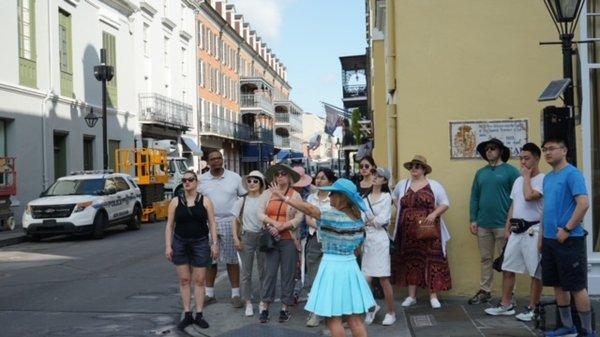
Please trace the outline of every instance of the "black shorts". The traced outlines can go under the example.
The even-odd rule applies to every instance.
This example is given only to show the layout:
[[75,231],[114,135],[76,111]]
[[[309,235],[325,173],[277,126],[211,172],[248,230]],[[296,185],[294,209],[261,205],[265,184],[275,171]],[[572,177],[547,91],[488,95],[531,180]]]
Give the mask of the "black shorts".
[[543,247],[541,263],[542,271],[542,281],[544,286],[555,287],[559,287],[566,291],[571,291],[575,292],[587,288],[587,257],[585,249],[585,237],[569,237],[562,245],[555,239],[543,238]]
[[186,239],[174,234],[172,246],[173,252],[173,256],[172,263],[178,266],[183,265],[190,265],[197,268],[210,266],[211,260],[211,253],[208,238],[206,237],[194,239]]

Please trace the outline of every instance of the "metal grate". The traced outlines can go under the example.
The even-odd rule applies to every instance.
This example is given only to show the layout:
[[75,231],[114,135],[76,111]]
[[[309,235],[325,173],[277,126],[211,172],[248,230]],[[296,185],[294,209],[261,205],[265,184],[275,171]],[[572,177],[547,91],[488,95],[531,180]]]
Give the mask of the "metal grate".
[[431,327],[437,324],[437,323],[433,315],[413,315],[409,317],[411,322],[412,327],[417,328],[427,327]]

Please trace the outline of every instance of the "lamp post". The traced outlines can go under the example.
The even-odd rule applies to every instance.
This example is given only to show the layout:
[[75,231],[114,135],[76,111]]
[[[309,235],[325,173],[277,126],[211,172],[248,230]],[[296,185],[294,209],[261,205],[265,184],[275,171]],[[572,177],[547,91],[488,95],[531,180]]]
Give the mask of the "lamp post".
[[108,150],[107,127],[107,89],[106,82],[112,80],[114,73],[114,69],[112,66],[106,65],[106,51],[103,47],[100,51],[101,59],[101,64],[94,67],[94,75],[96,79],[102,83],[102,116],[95,115],[92,108],[89,114],[84,117],[86,123],[90,128],[94,127],[98,119],[102,117],[102,133],[103,155],[103,169],[108,170]]
[[[578,42],[573,41],[575,30],[579,19],[579,15],[585,2],[584,0],[544,0],[545,4],[558,32],[563,55],[563,78],[572,80],[564,92],[564,104],[571,109],[571,116],[568,118],[574,118],[574,106],[573,73],[573,67],[572,58],[574,54],[573,48],[573,44]],[[575,132],[574,127],[568,131],[566,141],[568,141],[570,162],[576,166],[576,155]],[[551,42],[541,44],[559,44]]]
[[337,140],[335,144],[336,148],[338,151],[338,178],[341,178],[341,171],[340,156],[341,144],[339,138],[337,138]]

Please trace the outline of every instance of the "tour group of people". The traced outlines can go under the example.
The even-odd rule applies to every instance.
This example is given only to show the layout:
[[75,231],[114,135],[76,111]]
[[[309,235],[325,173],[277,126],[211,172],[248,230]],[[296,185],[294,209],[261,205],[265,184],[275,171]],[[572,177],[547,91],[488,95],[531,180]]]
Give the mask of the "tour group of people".
[[[176,266],[184,314],[177,328],[184,329],[193,324],[203,329],[210,326],[203,316],[203,308],[216,301],[214,288],[218,262],[226,266],[231,288],[231,306],[244,309],[244,316],[254,316],[256,307],[260,323],[270,321],[278,285],[280,304],[277,320],[282,324],[291,318],[291,308],[306,293],[307,326],[316,327],[324,319],[333,337],[344,336],[343,319],[348,325],[354,337],[367,336],[365,325],[372,324],[381,308],[374,298],[372,287],[378,289],[384,299],[381,325],[390,326],[397,320],[392,284],[407,288],[409,294],[401,303],[402,308],[417,304],[417,288],[425,289],[429,294],[429,304],[433,309],[441,308],[439,294],[453,288],[446,248],[451,236],[442,216],[450,207],[448,195],[440,182],[429,178],[433,170],[424,156],[417,155],[402,165],[410,175],[394,185],[390,171],[377,165],[371,156],[360,158],[360,177],[354,181],[338,177],[328,168],[320,168],[314,177],[310,177],[301,165],[274,164],[263,173],[254,170],[243,177],[224,168],[222,152],[214,151],[206,155],[210,170],[200,175],[188,170],[182,179],[184,193],[173,198],[170,204],[165,234],[166,258]],[[519,154],[520,170],[507,163],[511,152],[499,139],[491,139],[478,144],[477,151],[488,164],[476,172],[471,191],[469,231],[477,237],[481,261],[480,289],[469,301],[469,305],[490,302],[494,267],[503,273],[500,305],[484,309],[488,315],[516,315],[513,293],[516,273],[531,275],[531,292],[529,306],[515,317],[523,322],[532,320],[543,286],[554,287],[562,325],[547,336],[596,336],[591,327],[591,309],[587,289],[587,265],[582,220],[589,206],[586,188],[581,172],[566,161],[568,145],[562,138],[547,138],[541,148],[532,143],[525,144]],[[577,331],[571,316],[571,295],[578,311],[582,331]],[[542,153],[553,170],[545,175],[538,169]],[[195,304],[195,317],[192,308],[192,291]]]

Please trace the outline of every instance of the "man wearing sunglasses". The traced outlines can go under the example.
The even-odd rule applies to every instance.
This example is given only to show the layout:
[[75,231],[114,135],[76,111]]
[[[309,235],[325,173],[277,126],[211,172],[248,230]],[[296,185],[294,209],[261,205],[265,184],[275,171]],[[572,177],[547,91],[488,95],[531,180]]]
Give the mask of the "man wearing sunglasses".
[[515,180],[520,176],[519,171],[514,167],[506,163],[510,157],[510,149],[503,144],[500,140],[493,138],[477,145],[477,151],[489,164],[478,170],[472,183],[470,206],[470,233],[478,237],[478,244],[481,260],[480,290],[467,302],[471,304],[487,303],[491,298],[491,291],[493,276],[493,264],[494,256],[499,256],[506,242],[504,231],[508,211],[511,204],[510,194]]
[[[231,212],[239,197],[248,193],[243,186],[242,179],[239,174],[223,168],[223,156],[220,152],[215,150],[208,154],[207,159],[210,170],[200,176],[198,190],[203,195],[209,197],[213,204],[215,213],[215,219],[217,223],[217,230],[219,239],[220,261],[226,264],[229,278],[232,289],[231,294],[232,307],[241,308],[244,304],[240,297],[240,272],[233,234],[233,222],[236,218]],[[207,269],[205,293],[206,293],[205,306],[215,302],[214,285],[217,274],[217,261],[213,261],[212,266]]]

